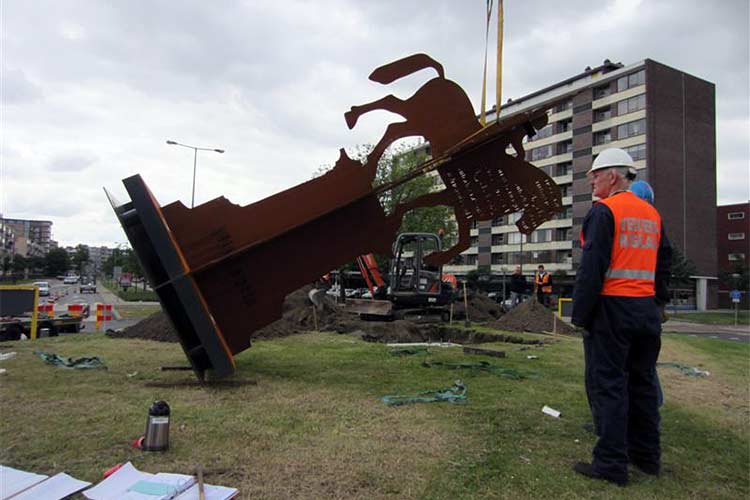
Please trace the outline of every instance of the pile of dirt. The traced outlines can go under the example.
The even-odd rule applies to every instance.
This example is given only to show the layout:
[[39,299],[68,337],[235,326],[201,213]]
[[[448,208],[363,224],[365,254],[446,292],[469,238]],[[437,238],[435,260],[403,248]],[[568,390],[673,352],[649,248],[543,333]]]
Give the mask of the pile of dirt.
[[[486,295],[480,292],[474,292],[467,295],[468,307],[468,319],[472,322],[476,322],[480,323],[497,320],[503,316],[504,312],[500,305]],[[466,317],[466,309],[462,296],[454,305],[454,317],[462,319]]]
[[136,324],[119,331],[107,330],[106,335],[113,338],[135,338],[165,342],[178,342],[178,336],[166,314],[161,311],[145,318]]
[[[402,342],[447,341],[462,343],[478,343],[497,339],[488,335],[462,329],[455,329],[443,324],[425,323],[403,320],[387,322],[361,320],[357,315],[345,311],[330,297],[323,294],[320,298],[320,304],[316,307],[311,304],[308,293],[313,287],[307,286],[287,295],[282,310],[282,318],[258,331],[252,333],[252,338],[277,338],[315,330],[316,322],[318,330],[342,333],[353,333],[368,341],[383,342]],[[119,332],[110,331],[107,335],[114,338],[137,338],[167,342],[178,342],[178,337],[165,313],[159,312]],[[502,312],[496,303],[484,295],[475,294],[469,298],[469,319],[473,322],[481,322],[500,317]],[[457,303],[454,312],[454,318],[464,318],[464,303]]]
[[527,301],[517,306],[498,320],[487,324],[488,327],[509,331],[540,333],[548,333],[553,332],[553,321],[556,321],[556,329],[557,333],[567,335],[575,335],[575,329],[571,326],[559,319],[555,320],[555,315],[551,310],[535,301]]

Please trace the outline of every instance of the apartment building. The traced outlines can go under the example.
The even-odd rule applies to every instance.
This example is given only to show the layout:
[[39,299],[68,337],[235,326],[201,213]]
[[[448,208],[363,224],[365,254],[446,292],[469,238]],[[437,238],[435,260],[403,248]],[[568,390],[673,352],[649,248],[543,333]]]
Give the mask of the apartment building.
[[[521,214],[513,214],[493,220],[476,222],[471,230],[472,246],[462,254],[460,263],[446,267],[450,272],[461,274],[480,268],[490,270],[493,274],[510,273],[516,265],[522,264],[524,274],[532,274],[539,263],[548,270],[574,274],[581,257],[579,237],[584,217],[592,205],[591,189],[586,174],[594,158],[605,148],[618,147],[627,150],[635,161],[639,179],[647,180],[654,188],[656,205],[663,217],[670,240],[696,265],[702,276],[717,276],[716,245],[707,245],[705,241],[714,241],[716,233],[716,186],[715,89],[713,84],[652,60],[646,60],[627,66],[607,60],[599,66],[521,98],[509,101],[500,108],[500,117],[559,100],[558,104],[549,111],[548,125],[524,143],[527,160],[550,175],[561,188],[564,210],[527,237],[519,233],[514,223]],[[488,119],[494,119],[496,112],[493,108]]]
[[[45,255],[51,249],[52,241],[51,237],[53,221],[2,218],[3,224],[11,227],[15,235],[16,240],[16,252],[25,256],[32,256],[31,249],[34,249],[33,256],[38,254]],[[27,253],[21,253],[21,248],[27,248]]]

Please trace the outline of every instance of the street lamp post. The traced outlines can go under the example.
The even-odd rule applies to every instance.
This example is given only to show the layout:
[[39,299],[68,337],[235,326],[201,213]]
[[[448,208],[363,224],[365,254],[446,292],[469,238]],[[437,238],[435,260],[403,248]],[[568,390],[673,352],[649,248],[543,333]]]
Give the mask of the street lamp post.
[[226,151],[222,149],[210,148],[204,148],[192,146],[176,142],[177,141],[168,140],[165,142],[169,145],[176,145],[188,148],[193,149],[194,153],[194,165],[193,172],[192,187],[191,208],[194,208],[195,188],[196,179],[197,157],[197,151],[200,150],[207,151],[211,151],[219,153],[223,153]]

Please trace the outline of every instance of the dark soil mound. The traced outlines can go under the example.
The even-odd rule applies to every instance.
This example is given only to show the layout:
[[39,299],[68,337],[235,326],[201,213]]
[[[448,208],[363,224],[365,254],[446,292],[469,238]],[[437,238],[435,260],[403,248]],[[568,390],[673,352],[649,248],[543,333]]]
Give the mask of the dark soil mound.
[[[313,287],[306,286],[288,295],[285,300],[282,311],[282,318],[260,330],[252,333],[252,338],[274,338],[312,331],[316,329],[323,331],[332,331],[340,333],[355,333],[366,340],[384,342],[450,341],[460,343],[476,343],[496,340],[498,338],[468,330],[450,328],[445,324],[419,323],[405,320],[388,322],[360,320],[357,315],[344,311],[328,296],[322,294],[318,308],[314,306],[308,297],[308,293]],[[138,338],[158,341],[175,342],[179,339],[165,313],[159,312],[130,327],[118,332],[108,332],[108,336],[115,338]],[[469,299],[469,318],[473,323],[491,320],[501,316],[501,310],[495,302],[483,295],[476,294]],[[455,304],[454,317],[459,318],[463,317],[463,303]]]
[[[480,323],[499,319],[504,314],[501,306],[485,294],[476,292],[478,293],[472,293],[467,296],[468,306],[468,319],[472,322],[478,322]],[[464,300],[462,295],[454,305],[454,318],[462,319],[466,317]]]
[[[555,321],[555,314],[549,309],[535,301],[527,301],[517,306],[498,320],[487,324],[486,326],[503,330],[510,331],[540,333],[548,333],[553,332],[553,321]],[[557,334],[573,335],[576,332],[574,328],[558,318],[556,321]]]
[[113,338],[137,338],[165,342],[178,342],[178,336],[166,314],[160,311],[142,320],[136,324],[119,331],[108,330],[106,335]]

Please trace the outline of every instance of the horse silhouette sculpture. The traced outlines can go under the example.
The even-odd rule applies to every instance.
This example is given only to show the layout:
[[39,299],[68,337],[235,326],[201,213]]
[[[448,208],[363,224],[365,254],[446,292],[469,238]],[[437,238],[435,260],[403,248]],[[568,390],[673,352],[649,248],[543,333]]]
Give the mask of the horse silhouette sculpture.
[[[407,210],[439,204],[453,206],[460,230],[458,244],[442,253],[432,254],[430,263],[444,263],[468,247],[470,222],[490,219],[506,213],[524,211],[517,227],[527,234],[560,209],[560,192],[549,177],[523,160],[522,138],[547,122],[544,108],[516,115],[484,128],[477,121],[469,101],[459,86],[445,78],[440,64],[420,53],[376,69],[370,78],[385,84],[424,68],[433,68],[439,73],[406,101],[389,96],[372,103],[352,108],[345,116],[350,128],[362,114],[381,108],[400,114],[406,121],[389,125],[364,165],[348,157],[343,149],[332,171],[252,204],[240,207],[221,196],[190,209],[179,201],[161,207],[139,174],[122,180],[132,201],[122,204],[107,196],[165,311],[176,329],[180,342],[199,379],[209,370],[217,377],[229,375],[235,370],[234,355],[249,347],[253,333],[281,317],[285,296],[361,255],[373,252],[387,255]],[[372,186],[379,159],[392,141],[411,135],[423,135],[431,144],[433,158],[403,177],[383,186]],[[386,213],[377,196],[433,169],[438,172],[446,188],[397,205],[391,213]],[[511,143],[516,156],[505,153]]]
[[[387,84],[423,69],[432,68],[439,74],[420,87],[414,95],[404,101],[391,95],[370,103],[353,107],[345,115],[347,125],[352,129],[363,114],[376,110],[386,110],[402,116],[406,120],[388,125],[383,136],[368,156],[365,166],[368,174],[374,178],[377,165],[387,147],[398,139],[411,136],[422,136],[429,142],[432,156],[438,159],[454,150],[453,160],[444,162],[436,167],[446,189],[427,194],[397,206],[391,216],[399,220],[410,210],[427,206],[444,205],[453,207],[459,230],[458,242],[448,250],[430,255],[426,261],[430,264],[440,264],[448,262],[470,246],[470,227],[472,221],[487,220],[506,214],[524,211],[516,226],[526,235],[562,209],[560,190],[553,180],[543,172],[524,160],[523,136],[546,124],[546,114],[530,118],[523,115],[504,127],[492,126],[482,135],[483,128],[477,119],[469,99],[457,84],[445,78],[443,66],[425,54],[416,54],[378,68],[370,75],[370,79],[379,83]],[[506,153],[508,144],[512,144],[516,156]],[[456,151],[457,146],[465,151]]]

